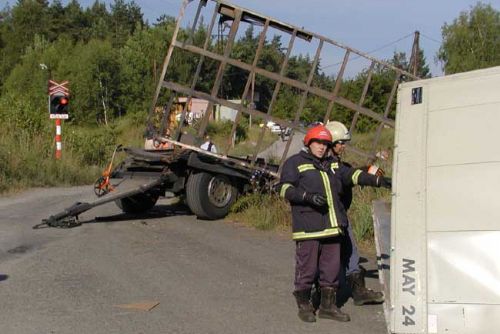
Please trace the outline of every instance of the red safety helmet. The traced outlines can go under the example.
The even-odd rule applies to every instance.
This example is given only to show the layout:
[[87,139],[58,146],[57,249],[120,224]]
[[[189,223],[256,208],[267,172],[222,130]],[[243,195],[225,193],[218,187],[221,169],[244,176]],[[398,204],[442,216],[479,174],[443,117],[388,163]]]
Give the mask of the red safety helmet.
[[305,146],[309,146],[309,145],[312,140],[325,141],[330,143],[331,145],[332,140],[332,136],[330,132],[326,127],[322,125],[318,125],[318,126],[312,128],[308,130],[304,138],[304,144]]

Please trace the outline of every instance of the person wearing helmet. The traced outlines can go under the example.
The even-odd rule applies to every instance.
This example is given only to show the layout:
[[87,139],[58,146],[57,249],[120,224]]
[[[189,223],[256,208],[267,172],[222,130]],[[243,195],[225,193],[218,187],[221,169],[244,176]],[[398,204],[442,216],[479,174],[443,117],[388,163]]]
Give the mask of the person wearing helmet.
[[[346,279],[352,294],[354,304],[359,306],[364,304],[381,303],[385,300],[382,292],[376,291],[366,288],[364,276],[364,270],[359,264],[360,257],[358,251],[357,244],[353,234],[352,226],[349,222],[342,244],[342,260],[345,271]],[[342,165],[348,167],[352,167],[349,163],[342,161],[341,157],[345,149],[346,142],[351,141],[351,134],[345,125],[339,122],[334,121],[327,123],[326,128],[331,132],[333,144],[331,148],[332,155],[336,162],[333,164],[336,170]],[[352,186],[344,186],[340,200],[343,205],[346,212],[348,211],[352,202]],[[359,169],[381,177],[385,176],[383,170],[375,166],[368,166]],[[390,183],[389,179],[383,178],[385,182]]]
[[315,311],[311,302],[311,288],[318,272],[321,292],[321,300],[318,317],[342,321],[350,321],[349,315],[341,311],[336,305],[336,294],[339,286],[341,234],[347,225],[347,217],[339,195],[345,185],[356,184],[377,186],[378,179],[374,176],[348,167],[338,169],[337,174],[332,164],[336,161],[328,153],[332,140],[331,133],[323,125],[310,128],[304,138],[304,148],[298,153],[286,160],[283,166],[279,183],[277,187],[279,194],[290,202],[292,211],[292,238],[296,243],[294,295],[299,309],[298,314],[299,318],[306,322],[316,322]]

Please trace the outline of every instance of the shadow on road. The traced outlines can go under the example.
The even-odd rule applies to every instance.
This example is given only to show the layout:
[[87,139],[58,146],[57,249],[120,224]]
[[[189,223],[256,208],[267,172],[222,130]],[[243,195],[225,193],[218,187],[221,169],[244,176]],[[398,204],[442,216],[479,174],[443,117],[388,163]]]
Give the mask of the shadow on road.
[[0,282],[7,280],[9,276],[8,275],[0,274]]
[[127,213],[122,213],[114,215],[108,216],[99,216],[87,221],[82,221],[81,224],[102,223],[123,221],[136,220],[140,219],[143,220],[161,218],[169,217],[174,216],[183,216],[192,215],[189,209],[185,206],[181,204],[176,204],[172,205],[157,205],[149,211],[142,213],[135,214]]

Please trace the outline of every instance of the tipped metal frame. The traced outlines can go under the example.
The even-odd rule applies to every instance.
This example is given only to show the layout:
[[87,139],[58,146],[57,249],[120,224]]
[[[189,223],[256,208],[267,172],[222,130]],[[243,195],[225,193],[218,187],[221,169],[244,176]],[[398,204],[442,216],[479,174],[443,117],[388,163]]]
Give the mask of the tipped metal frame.
[[[184,125],[184,121],[186,118],[187,109],[190,104],[192,100],[192,95],[189,93],[186,103],[183,108],[181,115],[181,121],[179,124],[175,134],[172,138],[176,140],[180,139],[180,134]],[[207,50],[211,39],[211,35],[219,10],[219,6],[217,5],[214,10],[207,33],[206,38],[204,42],[203,50]],[[203,64],[205,57],[204,55],[200,55],[200,58],[197,65],[196,71],[191,84],[191,89],[194,90],[196,86]],[[200,6],[197,8],[199,9],[202,7]]]
[[375,62],[372,61],[369,69],[368,72],[367,78],[365,82],[361,97],[360,98],[358,104],[358,110],[356,111],[352,120],[350,128],[350,132],[353,133],[355,129],[356,124],[358,120],[360,112],[359,109],[360,108],[362,107],[368,91],[372,76],[374,67],[375,67]]
[[[179,14],[176,20],[176,25],[173,32],[172,39],[168,49],[167,54],[165,57],[159,82],[155,91],[148,118],[147,123],[151,125],[151,120],[153,116],[160,92],[162,87],[162,83],[164,79],[166,74],[167,68],[170,62],[174,48],[174,43],[177,39],[178,34],[180,29],[180,25],[183,17],[184,17],[186,6],[193,0],[183,0],[183,2],[180,9]],[[158,135],[158,133],[155,134]]]
[[[294,29],[287,48],[287,52],[283,60],[280,71],[280,76],[284,77],[285,75],[291,53],[297,35],[297,31],[298,30]],[[278,95],[281,88],[282,82],[277,80],[275,86],[271,100],[266,114],[271,115],[276,100]],[[263,127],[260,134],[256,148],[254,154],[252,158],[253,164],[256,160],[259,152],[263,142],[264,136],[266,129]]]
[[[192,25],[188,39],[183,42],[177,40],[180,20],[184,14],[185,7],[189,1],[184,0],[169,49],[165,60],[160,83],[154,101],[155,106],[160,88],[164,87],[179,94],[188,95],[188,100],[181,116],[185,118],[187,106],[193,97],[208,100],[208,108],[201,121],[201,125],[198,131],[198,137],[202,137],[205,133],[215,103],[237,110],[237,116],[231,130],[231,138],[233,137],[243,113],[258,117],[267,121],[271,120],[283,127],[291,127],[293,136],[308,96],[312,94],[328,100],[324,121],[329,121],[335,104],[342,106],[354,112],[351,129],[354,129],[360,115],[365,115],[380,123],[373,146],[372,152],[364,152],[351,147],[351,150],[365,157],[374,157],[373,151],[380,137],[380,132],[384,125],[394,127],[395,122],[388,117],[397,86],[401,78],[410,79],[418,79],[415,75],[394,66],[386,62],[375,59],[367,54],[317,34],[309,32],[294,26],[234,5],[221,0],[210,0],[215,2],[216,6],[204,46],[201,48],[192,44],[197,22],[200,16],[201,8],[206,5],[207,0],[200,0],[195,21]],[[275,88],[267,110],[259,110],[231,102],[218,96],[227,65],[233,66],[249,73],[241,100],[247,99],[249,89],[256,75],[275,81]],[[319,39],[319,44],[307,82],[304,82],[286,77],[286,70],[295,37],[310,41],[314,39]],[[325,43],[345,50],[344,58],[333,89],[329,91],[311,85],[314,74],[317,67],[322,48]],[[258,66],[258,61],[265,43],[265,36],[269,26],[291,35],[290,43],[279,73],[272,72]],[[384,114],[377,113],[369,108],[363,106],[367,94],[374,69],[380,67],[396,71],[396,78]],[[371,61],[370,67],[361,98],[356,102],[350,100],[340,95],[340,89],[347,64],[352,54],[362,57]],[[172,51],[175,47],[201,57],[190,87],[173,82],[165,80],[165,73],[171,58]],[[258,48],[252,64],[245,63],[237,59],[231,58],[231,51],[234,44],[239,26],[241,22],[265,26],[259,40]],[[292,120],[280,119],[272,116],[272,111],[277,100],[280,90],[283,85],[300,90],[302,94],[299,107]],[[216,16],[220,16],[220,21],[231,21],[231,29],[225,45],[223,55],[209,50],[209,45]],[[198,80],[203,62],[205,58],[209,58],[220,63],[217,72],[210,94],[196,90],[196,84]],[[262,144],[262,135],[260,137],[251,162],[254,163]],[[290,141],[286,146],[282,161],[287,154],[290,147]],[[227,154],[231,146],[228,138],[228,147],[223,151]],[[178,134],[184,124],[180,124],[178,128]]]
[[[216,97],[221,85],[224,72],[233,46],[241,19],[242,11],[236,8],[235,12],[235,16],[234,20],[231,25],[230,32],[226,44],[223,57],[221,60],[213,87],[212,86],[211,96]],[[198,132],[198,136],[200,137],[204,136],[207,125],[212,112],[213,106],[213,102],[209,101],[205,115],[203,116],[200,128]]]
[[[255,69],[255,73],[274,81],[280,81],[284,84],[298,89],[302,91],[306,91],[313,94],[328,100],[332,100],[332,93],[323,89],[313,86],[309,86],[305,83],[281,75],[277,73],[271,72],[257,67]],[[251,65],[234,59],[228,59],[221,55],[190,45],[183,46],[182,43],[177,42],[175,46],[191,52],[200,54],[213,59],[245,70],[249,72],[252,70]],[[336,103],[352,110],[359,110],[359,112],[380,122],[384,122],[394,128],[394,121],[390,119],[386,119],[381,115],[365,107],[360,107],[355,103],[341,96],[336,96]],[[281,125],[281,121],[276,122]]]
[[330,115],[338,95],[343,78],[343,77],[348,60],[350,55],[350,51],[346,50],[340,70],[337,76],[334,88],[331,99],[328,105],[326,114],[325,115],[323,123],[325,123],[326,124],[329,120]]
[[[252,65],[252,69],[249,74],[243,93],[241,99],[242,102],[247,98],[250,87],[250,85],[253,85],[255,80],[255,69],[257,65],[265,42],[266,36],[267,31],[269,26],[269,20],[266,20],[262,31],[261,31],[257,48]],[[238,111],[234,122],[232,128],[230,136],[228,139],[228,144],[226,150],[226,155],[232,145],[232,139],[236,132],[238,124],[242,114],[241,111]],[[253,99],[251,102],[253,106]]]
[[[392,105],[396,94],[397,88],[401,78],[401,74],[400,73],[396,73],[396,77],[394,81],[393,86],[384,111],[384,117],[388,117]],[[372,146],[371,152],[372,152],[373,157],[375,157],[376,146],[377,146],[380,139],[382,129],[383,129],[384,125],[382,122],[378,127],[376,133]],[[373,162],[375,160],[374,158],[369,162]]]
[[[312,82],[316,69],[318,65],[320,56],[324,41],[321,39],[316,51],[315,57],[308,77],[307,82],[307,87],[311,87]],[[302,94],[298,110],[297,111],[293,122],[294,126],[297,126],[305,104],[309,90],[305,90]],[[290,137],[286,144],[285,149],[282,156],[281,161],[284,161],[287,155],[293,139],[294,133],[294,129],[292,126]],[[280,163],[279,172],[280,173],[283,166],[284,165]]]

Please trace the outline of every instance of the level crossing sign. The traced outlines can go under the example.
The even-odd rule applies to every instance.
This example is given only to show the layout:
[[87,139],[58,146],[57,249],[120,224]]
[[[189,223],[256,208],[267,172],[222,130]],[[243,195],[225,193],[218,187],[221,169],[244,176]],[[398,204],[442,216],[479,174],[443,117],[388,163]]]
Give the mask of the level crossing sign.
[[69,117],[68,113],[69,105],[69,90],[67,86],[69,82],[65,81],[59,83],[49,79],[48,89],[49,97],[49,115],[50,119],[68,119]]

